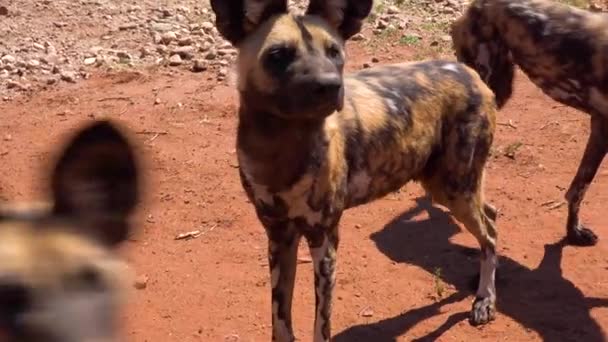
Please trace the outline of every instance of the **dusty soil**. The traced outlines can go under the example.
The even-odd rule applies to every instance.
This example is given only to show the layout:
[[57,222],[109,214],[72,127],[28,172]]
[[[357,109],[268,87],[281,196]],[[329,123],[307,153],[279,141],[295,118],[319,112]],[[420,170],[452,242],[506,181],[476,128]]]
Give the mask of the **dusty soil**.
[[[472,236],[451,219],[445,210],[422,201],[420,188],[412,182],[398,193],[346,213],[342,222],[333,328],[336,341],[406,341],[417,340],[464,341],[605,341],[608,321],[608,224],[602,211],[608,201],[608,168],[605,164],[589,190],[581,215],[600,237],[599,245],[589,248],[566,247],[560,242],[565,232],[566,207],[559,205],[580,160],[588,131],[588,116],[549,100],[522,75],[518,74],[513,100],[501,112],[493,156],[487,171],[486,197],[499,208],[500,252],[498,320],[482,328],[471,327],[466,320],[473,293],[470,283],[478,270],[477,246]],[[21,95],[0,104],[0,190],[3,198],[20,199],[39,198],[44,190],[42,169],[61,139],[78,125],[92,118],[112,117],[125,123],[133,132],[145,159],[146,197],[134,220],[141,229],[124,247],[124,255],[138,274],[148,278],[147,288],[134,291],[125,314],[124,335],[127,341],[269,341],[270,332],[270,294],[265,235],[238,181],[235,144],[237,98],[232,86],[200,73],[159,67],[155,69],[94,71],[89,79]],[[295,329],[300,341],[311,341],[314,301],[311,264],[306,262],[308,253],[302,245],[294,303]],[[354,42],[348,44],[350,71],[377,57],[383,62],[412,59],[417,49],[399,44],[379,54],[366,43]],[[203,234],[192,240],[174,240],[176,235],[197,229]]]

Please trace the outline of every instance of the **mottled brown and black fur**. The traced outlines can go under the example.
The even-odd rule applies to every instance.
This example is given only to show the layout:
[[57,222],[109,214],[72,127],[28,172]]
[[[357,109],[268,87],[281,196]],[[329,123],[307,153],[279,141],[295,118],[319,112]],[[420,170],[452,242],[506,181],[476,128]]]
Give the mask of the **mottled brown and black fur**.
[[494,135],[496,106],[494,95],[474,71],[463,64],[446,61],[433,61],[382,66],[347,75],[343,73],[345,58],[344,41],[359,31],[372,6],[372,0],[312,0],[305,16],[289,14],[285,0],[239,1],[212,0],[219,32],[239,49],[237,65],[240,100],[237,148],[242,183],[269,238],[269,263],[271,271],[273,341],[294,341],[291,312],[298,242],[302,236],[308,241],[314,263],[316,303],[314,337],[315,342],[329,341],[332,292],[335,282],[336,255],[339,241],[338,224],[344,210],[370,202],[398,189],[411,180],[419,181],[436,202],[448,207],[478,240],[482,250],[481,278],[471,317],[472,324],[483,324],[494,318],[495,302],[494,276],[496,264],[496,210],[484,201],[482,188],[484,167]]
[[138,202],[138,166],[131,146],[121,132],[112,123],[101,121],[87,126],[72,139],[59,157],[49,178],[53,201],[48,203],[3,204],[0,208],[0,342],[118,342],[119,309],[126,289],[125,267],[114,251],[118,243],[126,239],[131,229],[127,218]]
[[464,15],[455,22],[452,29],[452,36],[458,60],[477,70],[484,80],[496,94],[499,109],[511,98],[514,68],[517,64],[543,92],[555,100],[589,114],[591,123],[591,131],[582,160],[566,194],[568,203],[567,236],[570,243],[577,245],[595,245],[598,236],[579,222],[580,204],[602,161],[608,150],[608,16],[583,10],[548,0],[475,0]]

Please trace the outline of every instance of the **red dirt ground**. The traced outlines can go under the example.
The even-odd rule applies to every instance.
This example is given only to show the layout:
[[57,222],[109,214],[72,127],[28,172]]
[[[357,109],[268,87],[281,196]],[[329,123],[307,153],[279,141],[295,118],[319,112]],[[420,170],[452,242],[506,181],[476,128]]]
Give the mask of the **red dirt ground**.
[[[608,322],[608,223],[604,216],[608,199],[608,167],[604,166],[588,192],[581,217],[600,235],[599,245],[587,249],[560,245],[565,230],[566,206],[553,209],[544,202],[561,201],[582,154],[588,130],[588,116],[552,102],[519,73],[514,98],[500,114],[500,124],[494,148],[498,151],[514,143],[523,143],[512,160],[499,151],[488,164],[486,197],[498,206],[501,262],[499,271],[497,320],[482,328],[471,327],[466,320],[472,297],[470,281],[478,269],[476,244],[472,236],[455,224],[442,208],[431,207],[417,197],[422,193],[416,184],[407,185],[400,193],[347,212],[342,222],[333,328],[336,341],[409,341],[413,340],[468,341],[605,341]],[[266,237],[239,183],[235,152],[236,96],[232,86],[211,84],[200,74],[171,75],[158,70],[93,76],[90,80],[0,105],[1,122],[0,173],[2,196],[13,199],[39,198],[42,193],[40,166],[44,164],[62,137],[83,121],[107,116],[121,120],[136,132],[147,162],[147,196],[135,219],[142,230],[123,248],[137,274],[149,276],[148,288],[134,292],[125,315],[124,331],[127,341],[268,341],[270,332],[269,276],[266,261]],[[294,302],[295,332],[301,341],[311,341],[314,301],[311,263],[300,263]],[[350,45],[351,69],[372,57],[358,46]],[[205,233],[196,239],[175,241],[176,234],[199,229]],[[396,47],[390,54],[394,60],[406,60],[412,55],[406,47]]]

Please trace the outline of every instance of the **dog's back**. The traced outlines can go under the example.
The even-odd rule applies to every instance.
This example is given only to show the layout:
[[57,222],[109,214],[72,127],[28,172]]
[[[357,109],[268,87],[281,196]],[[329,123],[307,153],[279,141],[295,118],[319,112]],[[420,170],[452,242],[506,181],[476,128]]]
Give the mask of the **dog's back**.
[[[440,172],[447,179],[454,178],[454,184],[463,179],[460,168],[474,170],[482,167],[470,165],[468,161],[484,162],[473,157],[474,153],[484,153],[492,143],[496,107],[493,93],[484,83],[476,72],[463,64],[449,61],[430,61],[389,65],[366,69],[348,76],[345,81],[347,90],[344,110],[336,116],[347,142],[346,153],[349,171],[348,206],[358,205],[383,196],[399,188],[410,179],[427,180]],[[458,160],[458,156],[463,156],[464,160]],[[368,178],[369,182],[361,181]]]
[[453,24],[452,35],[456,54],[459,60],[476,69],[496,94],[499,107],[503,106],[512,94],[513,66],[517,64],[539,88],[554,99],[584,111],[598,110],[590,107],[589,90],[594,87],[600,87],[599,92],[608,93],[608,16],[583,10],[550,0],[476,0],[470,5],[465,14]]

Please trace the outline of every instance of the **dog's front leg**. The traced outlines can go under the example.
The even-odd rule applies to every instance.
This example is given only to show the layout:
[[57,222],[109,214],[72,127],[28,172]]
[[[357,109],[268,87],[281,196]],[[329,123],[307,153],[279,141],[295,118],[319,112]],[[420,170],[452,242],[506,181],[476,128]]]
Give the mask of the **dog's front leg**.
[[336,225],[320,230],[306,236],[309,246],[314,265],[315,279],[315,315],[314,342],[329,342],[331,334],[331,318],[332,296],[335,283],[335,275],[336,257],[338,245],[338,228],[336,223]]
[[281,342],[290,342],[295,341],[292,325],[292,299],[296,272],[297,260],[297,251],[300,239],[300,235],[295,228],[293,222],[287,221],[282,221],[277,223],[265,225],[267,234],[269,239],[268,252],[269,266],[271,274],[271,281],[272,291],[271,295],[272,313],[272,341]]

